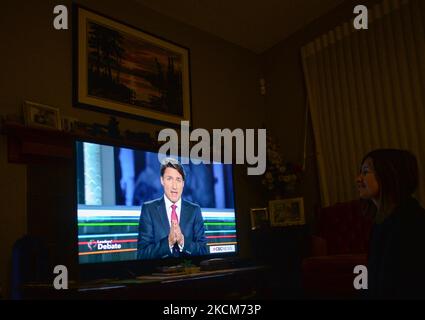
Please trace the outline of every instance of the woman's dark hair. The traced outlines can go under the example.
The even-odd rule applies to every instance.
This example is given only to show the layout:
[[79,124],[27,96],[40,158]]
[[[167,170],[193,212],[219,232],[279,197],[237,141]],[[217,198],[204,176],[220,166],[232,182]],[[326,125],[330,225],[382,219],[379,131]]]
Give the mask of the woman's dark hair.
[[406,150],[392,149],[378,149],[368,153],[362,160],[362,165],[368,157],[372,161],[375,174],[380,187],[380,207],[378,210],[378,214],[380,213],[386,216],[390,213],[393,208],[401,203],[412,195],[417,190],[419,178],[418,175],[418,165],[416,157],[410,152]]
[[162,178],[167,167],[175,169],[182,175],[183,181],[185,181],[185,172],[183,167],[178,160],[177,160],[173,158],[165,158],[161,163],[160,173]]

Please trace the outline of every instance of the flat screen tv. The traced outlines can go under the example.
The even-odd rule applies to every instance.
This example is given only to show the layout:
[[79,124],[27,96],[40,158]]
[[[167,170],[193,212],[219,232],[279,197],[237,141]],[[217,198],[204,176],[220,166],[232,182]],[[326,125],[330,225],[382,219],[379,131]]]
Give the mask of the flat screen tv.
[[[143,203],[164,197],[164,192],[160,179],[160,162],[157,152],[147,149],[137,149],[124,146],[108,145],[87,141],[76,141],[75,147],[76,171],[77,222],[78,238],[78,262],[80,266],[92,264],[98,265],[119,262],[132,262],[142,265],[153,261],[138,259],[139,222]],[[236,223],[237,216],[235,211],[233,173],[233,168],[231,164],[214,163],[210,164],[195,164],[191,161],[183,165],[186,176],[181,198],[195,204],[199,205],[203,222],[207,250],[200,256],[185,256],[184,259],[204,259],[227,256],[236,256],[238,252],[238,243]],[[156,257],[154,264],[160,260],[168,260]],[[182,162],[181,158],[170,156]]]

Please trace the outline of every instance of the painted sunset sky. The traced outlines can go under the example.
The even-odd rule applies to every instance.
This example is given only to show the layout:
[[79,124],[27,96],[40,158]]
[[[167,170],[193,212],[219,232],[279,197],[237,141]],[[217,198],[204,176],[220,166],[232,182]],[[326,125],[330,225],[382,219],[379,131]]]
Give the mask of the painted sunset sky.
[[[119,81],[136,93],[136,99],[140,101],[148,102],[151,96],[159,97],[161,93],[158,88],[153,85],[144,75],[151,74],[158,75],[157,60],[161,67],[164,78],[166,78],[169,58],[174,58],[174,71],[178,72],[182,72],[182,57],[181,55],[156,45],[151,44],[144,40],[120,31],[122,38],[120,46],[123,50],[122,57],[120,61],[121,67]],[[94,23],[90,22],[88,26],[88,32],[90,32]],[[112,69],[112,73],[115,78],[117,73],[117,69]],[[94,52],[95,49],[89,47],[89,52]],[[102,26],[103,27],[109,29],[108,27]]]

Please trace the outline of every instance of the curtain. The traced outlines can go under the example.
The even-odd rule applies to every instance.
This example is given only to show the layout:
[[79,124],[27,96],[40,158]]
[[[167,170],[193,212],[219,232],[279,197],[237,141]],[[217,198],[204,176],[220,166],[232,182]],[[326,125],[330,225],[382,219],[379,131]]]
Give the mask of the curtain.
[[324,206],[357,198],[355,179],[359,171],[360,161],[367,152],[379,148],[398,148],[410,150],[416,155],[420,168],[420,186],[416,195],[423,205],[425,204],[425,78],[425,0],[386,0],[368,9],[369,25],[367,30],[354,30],[352,20],[317,38],[302,48],[302,58],[309,103],[317,149],[317,154],[322,202]]

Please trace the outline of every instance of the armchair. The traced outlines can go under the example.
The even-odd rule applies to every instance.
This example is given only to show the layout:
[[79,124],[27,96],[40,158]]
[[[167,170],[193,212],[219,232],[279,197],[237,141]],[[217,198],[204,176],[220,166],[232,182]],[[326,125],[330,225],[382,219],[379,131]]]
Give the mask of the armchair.
[[320,209],[316,212],[316,222],[317,232],[311,237],[308,257],[304,258],[302,262],[302,284],[304,293],[307,298],[354,298],[360,294],[353,286],[353,282],[355,275],[353,272],[355,265],[367,265],[367,251],[370,233],[372,225],[372,220],[369,215],[365,214],[360,200],[356,200]]
[[18,300],[24,299],[23,288],[23,284],[30,282],[46,282],[51,279],[50,272],[49,263],[49,256],[47,246],[42,239],[34,236],[26,235],[16,241],[13,247],[12,254],[12,268],[11,291],[11,299]]

